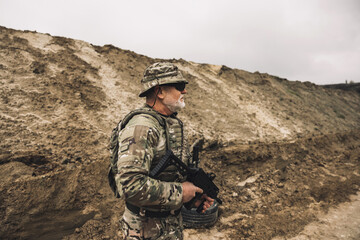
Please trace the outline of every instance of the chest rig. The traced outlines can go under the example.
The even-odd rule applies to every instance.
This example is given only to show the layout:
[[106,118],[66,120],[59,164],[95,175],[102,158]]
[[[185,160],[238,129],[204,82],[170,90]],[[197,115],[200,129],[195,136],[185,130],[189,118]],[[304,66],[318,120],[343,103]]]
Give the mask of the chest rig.
[[[163,138],[166,142],[166,144],[159,144],[156,148],[154,156],[150,169],[150,171],[159,163],[161,159],[165,154],[167,150],[172,150],[174,154],[186,164],[188,164],[184,153],[185,145],[183,124],[181,120],[177,118],[175,114],[172,115],[167,117],[161,115],[164,122],[164,126],[161,138]],[[175,166],[168,166],[162,173],[158,175],[157,179],[164,181],[172,182],[177,181],[182,181],[183,176],[179,173]]]
[[174,116],[171,116],[165,119],[165,121],[167,134],[166,134],[168,146],[167,145],[168,150],[172,150],[176,156],[180,159],[182,159],[184,140],[183,124],[182,121]]

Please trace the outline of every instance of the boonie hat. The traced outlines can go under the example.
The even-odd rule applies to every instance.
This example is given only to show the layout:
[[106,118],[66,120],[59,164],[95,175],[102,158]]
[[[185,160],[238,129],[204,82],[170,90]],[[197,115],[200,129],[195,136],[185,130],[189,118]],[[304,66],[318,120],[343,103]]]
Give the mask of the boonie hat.
[[139,95],[139,97],[144,97],[146,96],[148,91],[154,87],[159,85],[163,85],[167,84],[184,82],[187,85],[188,81],[184,79],[184,78],[178,68],[178,67],[171,63],[167,62],[158,62],[151,65],[145,69],[143,76],[142,80],[141,78],[142,89]]

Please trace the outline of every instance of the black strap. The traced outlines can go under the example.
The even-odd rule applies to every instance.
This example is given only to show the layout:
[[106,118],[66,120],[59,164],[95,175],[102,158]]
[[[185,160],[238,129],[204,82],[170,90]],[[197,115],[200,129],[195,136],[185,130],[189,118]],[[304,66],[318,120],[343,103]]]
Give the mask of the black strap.
[[[171,213],[171,211],[157,212],[146,210],[145,211],[145,217],[156,218],[163,218],[167,217],[171,215],[173,216],[177,216],[180,213],[181,209],[180,207],[179,209],[174,211],[174,214]],[[140,208],[127,202],[126,203],[126,207],[133,213],[137,215],[141,214],[140,213]]]

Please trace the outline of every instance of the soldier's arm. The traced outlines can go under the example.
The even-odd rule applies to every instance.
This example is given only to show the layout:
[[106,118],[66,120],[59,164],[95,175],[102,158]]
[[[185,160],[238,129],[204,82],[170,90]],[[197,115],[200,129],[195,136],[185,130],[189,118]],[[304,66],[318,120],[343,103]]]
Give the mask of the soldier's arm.
[[159,133],[156,129],[143,125],[129,125],[120,133],[119,140],[119,158],[117,163],[118,173],[115,178],[120,193],[120,190],[128,203],[141,207],[150,206],[163,206],[164,209],[173,210],[180,208],[182,204],[182,187],[181,183],[171,182],[165,182],[153,179],[148,176],[151,164],[154,154],[154,148],[157,144],[159,139]]

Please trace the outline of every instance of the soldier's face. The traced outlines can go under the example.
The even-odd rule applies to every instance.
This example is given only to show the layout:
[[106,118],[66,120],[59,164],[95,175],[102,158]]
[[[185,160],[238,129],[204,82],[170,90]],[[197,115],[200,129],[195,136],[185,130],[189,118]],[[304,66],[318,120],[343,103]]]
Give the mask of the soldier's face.
[[184,94],[188,93],[187,92],[185,88],[181,91],[177,90],[175,87],[171,86],[164,86],[164,90],[165,96],[163,100],[164,105],[171,111],[174,112],[176,112],[180,110],[185,107]]

